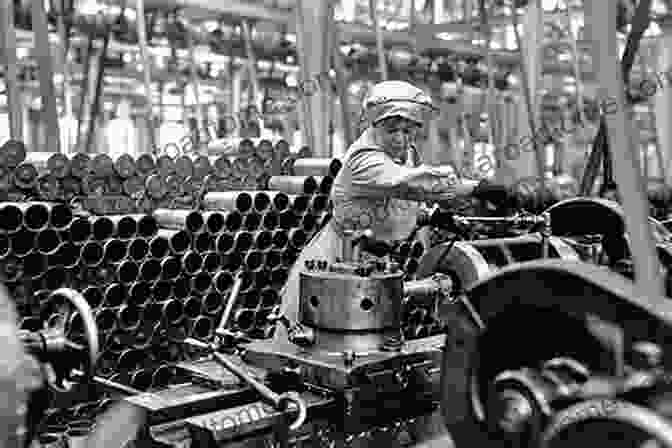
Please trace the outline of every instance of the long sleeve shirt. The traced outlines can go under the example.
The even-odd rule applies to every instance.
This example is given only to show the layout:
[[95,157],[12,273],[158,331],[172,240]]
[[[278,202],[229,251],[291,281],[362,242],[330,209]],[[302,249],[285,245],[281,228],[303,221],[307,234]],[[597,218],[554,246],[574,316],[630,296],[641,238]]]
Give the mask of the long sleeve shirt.
[[412,151],[405,164],[398,163],[373,142],[371,131],[367,130],[348,150],[342,159],[343,165],[334,182],[331,195],[334,207],[332,224],[338,234],[342,235],[345,230],[372,230],[377,239],[392,241],[405,239],[416,226],[417,216],[424,201],[440,197],[446,201],[457,196],[458,177],[451,167],[433,167],[421,165]]

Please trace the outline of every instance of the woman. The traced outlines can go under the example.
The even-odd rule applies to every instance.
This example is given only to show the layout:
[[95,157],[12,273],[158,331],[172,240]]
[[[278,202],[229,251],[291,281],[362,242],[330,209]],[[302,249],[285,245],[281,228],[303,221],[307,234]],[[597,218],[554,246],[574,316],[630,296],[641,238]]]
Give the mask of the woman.
[[[350,231],[371,230],[377,240],[392,242],[406,239],[416,227],[417,216],[423,204],[428,201],[450,201],[459,196],[471,195],[493,202],[500,202],[509,197],[505,188],[467,180],[459,181],[452,167],[437,167],[422,165],[415,147],[416,137],[426,122],[433,118],[436,110],[430,98],[421,90],[408,83],[400,81],[385,81],[374,86],[363,104],[363,113],[368,125],[357,141],[352,144],[342,159],[343,165],[332,186],[333,218],[303,251],[294,266],[282,295],[283,314],[292,322],[298,319],[299,275],[307,260],[325,260],[331,263],[343,256],[343,237]],[[285,338],[284,328],[278,327],[275,338]]]
[[[332,186],[333,218],[303,251],[294,266],[282,295],[283,314],[291,321],[298,321],[299,275],[307,260],[326,260],[330,263],[343,256],[344,237],[348,231],[371,230],[377,240],[392,242],[406,239],[415,228],[420,209],[426,201],[450,201],[459,196],[473,195],[480,199],[501,202],[509,197],[505,188],[467,180],[459,182],[452,166],[438,167],[423,165],[415,146],[417,134],[436,112],[430,98],[421,90],[408,83],[399,81],[387,81],[375,85],[363,105],[363,113],[368,125],[357,141],[352,144],[341,160],[343,165]],[[408,429],[417,441],[445,432],[439,413],[419,419]],[[275,339],[286,339],[286,329],[278,325],[275,335]],[[376,445],[395,444],[395,440],[376,440]]]

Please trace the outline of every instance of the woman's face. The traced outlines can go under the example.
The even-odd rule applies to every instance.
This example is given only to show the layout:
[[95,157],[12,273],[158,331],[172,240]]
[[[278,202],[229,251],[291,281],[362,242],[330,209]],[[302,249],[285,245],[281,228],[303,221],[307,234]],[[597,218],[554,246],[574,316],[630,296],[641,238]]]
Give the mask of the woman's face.
[[377,124],[375,127],[378,131],[381,145],[390,156],[395,157],[402,157],[409,146],[414,143],[418,132],[421,126],[414,122],[404,118],[389,118]]

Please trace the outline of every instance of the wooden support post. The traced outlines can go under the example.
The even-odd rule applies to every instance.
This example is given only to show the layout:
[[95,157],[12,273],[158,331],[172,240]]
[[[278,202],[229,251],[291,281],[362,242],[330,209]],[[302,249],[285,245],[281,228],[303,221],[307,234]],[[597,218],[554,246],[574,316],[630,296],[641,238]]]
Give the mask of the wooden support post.
[[380,72],[382,81],[388,80],[388,74],[383,35],[383,31],[378,19],[377,0],[369,0],[370,17],[376,34],[376,42]]
[[[525,19],[525,43],[524,45],[517,27],[518,23],[516,12],[512,14],[515,37],[521,54],[521,72],[523,95],[526,110],[528,130],[522,127],[524,133],[519,140],[520,142],[524,138],[531,139],[531,144],[534,149],[533,153],[536,160],[536,173],[543,189],[545,185],[546,157],[545,149],[537,135],[537,119],[539,115],[539,102],[536,94],[541,78],[541,64],[543,57],[541,50],[541,43],[543,39],[543,9],[540,0],[535,0],[528,3]],[[520,143],[518,165],[522,165],[523,171],[518,172],[520,178],[533,173],[526,173],[524,169],[526,163],[524,145]]]
[[347,86],[347,81],[345,78],[345,68],[340,48],[340,34],[338,28],[332,23],[332,31],[334,35],[334,45],[332,52],[333,64],[336,76],[336,86],[339,98],[342,123],[344,141],[346,149],[354,142],[353,135],[354,134],[351,122],[351,116],[348,99]]
[[138,43],[143,63],[143,80],[146,99],[146,108],[145,113],[146,117],[149,142],[149,151],[153,151],[158,143],[153,115],[153,97],[151,85],[151,77],[152,61],[149,54],[148,49],[144,0],[136,0],[137,18]]
[[303,129],[306,142],[311,148],[315,157],[330,157],[329,138],[329,121],[327,113],[330,95],[328,89],[320,87],[320,82],[329,71],[329,58],[332,52],[332,48],[326,48],[330,40],[325,32],[324,24],[333,19],[331,0],[297,0],[295,6],[297,37],[297,48],[300,69],[299,76],[299,82],[303,120]]
[[593,63],[595,67],[596,78],[600,80],[601,86],[597,99],[606,111],[606,121],[610,149],[612,147],[614,176],[621,195],[630,247],[635,265],[636,284],[642,293],[652,300],[665,297],[660,267],[648,220],[649,209],[638,157],[637,145],[633,144],[631,124],[626,118],[626,106],[617,43],[616,26],[617,2],[584,2],[586,21],[593,47]]
[[17,70],[16,37],[14,23],[14,15],[13,0],[2,0],[0,3],[0,43],[2,47],[0,51],[4,68],[4,77],[7,93],[7,99],[9,112],[10,138],[17,140],[23,140],[23,106],[20,93],[17,82]]
[[72,95],[70,81],[70,70],[68,56],[68,52],[69,46],[68,42],[69,38],[68,28],[65,22],[65,1],[59,1],[60,9],[57,18],[58,33],[60,38],[60,43],[61,57],[60,61],[63,78],[62,84],[63,88],[63,111],[62,116],[69,117],[73,114],[72,101]]
[[333,105],[335,99],[332,90],[332,86],[330,72],[332,65],[332,57],[338,46],[337,36],[330,31],[334,27],[334,2],[328,1],[326,7],[326,12],[320,17],[321,21],[321,26],[324,31],[325,37],[322,43],[323,47],[322,58],[320,65],[324,68],[317,76],[318,91],[323,97],[320,103],[321,108],[319,114],[323,117],[326,128],[327,140],[327,146],[324,152],[333,157],[333,138],[335,130],[334,122]]
[[32,26],[35,37],[35,47],[36,57],[38,61],[38,70],[40,83],[41,103],[42,116],[46,124],[47,135],[48,137],[45,151],[49,152],[53,151],[60,152],[60,138],[57,105],[57,98],[55,92],[53,77],[54,77],[53,62],[49,39],[49,32],[46,13],[44,7],[44,2],[41,0],[31,0],[32,14]]
[[669,85],[668,76],[672,75],[672,27],[663,28],[664,35],[659,38],[658,45],[658,60],[654,67],[656,67],[656,73],[660,74],[660,81],[656,78],[655,83],[661,82],[662,88],[659,88],[657,94],[653,99],[653,103],[656,122],[655,132],[657,133],[658,147],[665,149],[660,151],[662,158],[662,170],[665,174],[666,183],[672,183],[672,158],[670,157],[669,148],[672,148],[672,127],[663,124],[671,123],[672,115],[672,86]]
[[[194,141],[199,144],[201,143],[201,127],[204,127],[203,131],[208,132],[205,123],[202,105],[200,100],[199,87],[197,68],[197,63],[195,55],[195,50],[194,41],[191,28],[187,29],[187,40],[189,59],[189,66],[190,83],[192,88],[194,100],[195,117],[197,122]],[[196,148],[191,148],[195,150]]]
[[239,68],[234,71],[231,83],[231,94],[230,113],[234,119],[236,125],[232,136],[236,138],[240,137],[242,124],[241,123],[241,115],[239,114],[242,101],[241,97],[242,95],[242,84],[245,74],[245,70]]
[[[155,128],[155,144],[158,149],[161,145],[162,132],[161,132],[162,126],[165,120],[165,104],[164,97],[165,85],[163,81],[157,82],[158,112],[158,120],[156,120],[157,125]],[[148,130],[153,129],[148,126]]]
[[241,23],[243,34],[243,38],[245,46],[246,63],[251,90],[252,103],[259,108],[258,99],[260,90],[257,72],[257,62],[253,45],[251,29],[247,20],[243,20]]
[[432,19],[432,23],[436,24],[441,23],[443,23],[444,19],[445,12],[444,9],[444,2],[442,1],[434,1],[433,4]]
[[572,52],[572,60],[573,68],[576,84],[577,107],[580,120],[581,123],[586,123],[586,117],[585,119],[583,96],[584,92],[582,79],[581,78],[582,73],[580,67],[580,56],[577,42],[577,38],[574,32],[572,22],[572,12],[569,4],[569,0],[565,0],[565,13]]

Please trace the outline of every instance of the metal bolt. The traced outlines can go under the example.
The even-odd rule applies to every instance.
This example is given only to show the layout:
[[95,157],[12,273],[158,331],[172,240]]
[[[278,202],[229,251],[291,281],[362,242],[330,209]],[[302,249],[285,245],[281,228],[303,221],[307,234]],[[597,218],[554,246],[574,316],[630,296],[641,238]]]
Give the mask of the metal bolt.
[[533,415],[534,411],[531,404],[524,395],[516,391],[507,389],[502,391],[499,396],[500,406],[500,417],[498,420],[499,427],[503,430],[510,433],[519,433],[523,431],[526,424]]

